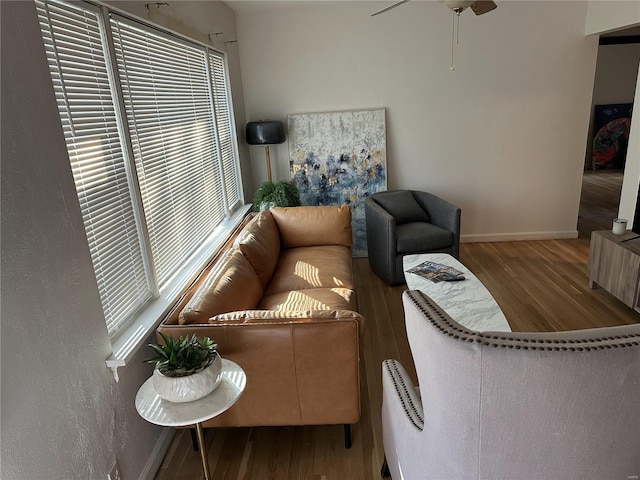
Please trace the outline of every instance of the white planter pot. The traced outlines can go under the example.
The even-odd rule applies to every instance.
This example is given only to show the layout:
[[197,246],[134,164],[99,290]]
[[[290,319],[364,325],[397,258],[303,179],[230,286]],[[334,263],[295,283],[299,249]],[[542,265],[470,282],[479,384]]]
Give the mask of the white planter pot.
[[154,389],[159,396],[165,400],[172,402],[178,403],[195,401],[208,395],[219,385],[221,378],[222,361],[220,355],[216,355],[214,362],[208,367],[202,371],[189,376],[179,377],[169,377],[164,375],[156,368],[153,373],[153,385]]

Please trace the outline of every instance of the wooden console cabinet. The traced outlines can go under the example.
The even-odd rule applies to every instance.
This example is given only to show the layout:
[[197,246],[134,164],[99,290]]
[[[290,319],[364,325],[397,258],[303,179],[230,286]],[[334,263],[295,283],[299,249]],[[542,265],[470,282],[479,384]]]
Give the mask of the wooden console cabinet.
[[591,238],[588,269],[589,279],[589,286],[594,289],[600,286],[630,307],[640,312],[639,286],[640,280],[640,237],[635,233],[628,231],[622,235],[616,235],[608,230],[592,232]]

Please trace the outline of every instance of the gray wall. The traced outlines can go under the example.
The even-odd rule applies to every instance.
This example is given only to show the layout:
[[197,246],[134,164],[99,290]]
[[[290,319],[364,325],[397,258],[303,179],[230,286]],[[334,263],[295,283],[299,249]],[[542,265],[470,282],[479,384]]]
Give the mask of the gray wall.
[[[140,418],[135,411],[134,398],[138,388],[151,374],[153,366],[141,363],[150,352],[143,348],[128,367],[119,370],[121,380],[117,384],[104,363],[111,351],[79,208],[34,5],[31,1],[2,1],[1,8],[2,85],[1,242],[2,253],[1,276],[1,355],[2,479],[39,480],[105,480],[116,458],[124,479],[151,478],[171,438],[171,430],[151,425]],[[235,28],[233,12],[219,2],[181,2],[171,12],[175,30],[207,20],[217,10],[225,14],[216,16],[227,31]],[[232,63],[235,78],[233,83],[243,109],[237,57]],[[144,12],[144,2],[127,2],[129,8]],[[244,125],[244,114],[240,111],[240,122]]]

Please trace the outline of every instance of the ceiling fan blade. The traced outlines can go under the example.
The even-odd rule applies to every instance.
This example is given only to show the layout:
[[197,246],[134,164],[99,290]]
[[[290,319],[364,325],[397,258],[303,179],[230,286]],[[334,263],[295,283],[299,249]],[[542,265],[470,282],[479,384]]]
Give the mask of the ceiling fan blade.
[[411,0],[402,0],[398,2],[373,13],[371,16],[375,16],[386,12],[392,9],[410,1]]
[[470,7],[476,15],[481,15],[489,12],[497,8],[496,3],[491,0],[479,0],[474,2]]

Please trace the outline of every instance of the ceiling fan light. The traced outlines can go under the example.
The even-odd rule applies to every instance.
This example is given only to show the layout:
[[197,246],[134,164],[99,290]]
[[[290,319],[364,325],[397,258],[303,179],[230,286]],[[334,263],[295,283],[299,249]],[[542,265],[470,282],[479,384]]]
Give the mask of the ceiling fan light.
[[452,10],[459,12],[463,11],[474,3],[475,3],[475,0],[440,0],[443,4]]

